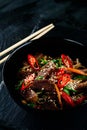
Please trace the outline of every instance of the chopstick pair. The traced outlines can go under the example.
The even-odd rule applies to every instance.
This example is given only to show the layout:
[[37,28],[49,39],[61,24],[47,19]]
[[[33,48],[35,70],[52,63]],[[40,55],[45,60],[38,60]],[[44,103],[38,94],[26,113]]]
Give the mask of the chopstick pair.
[[[46,26],[32,34],[18,42],[10,47],[6,49],[0,53],[0,57],[11,51],[16,48],[28,41],[31,40],[31,41],[34,40],[38,39],[44,35],[48,32],[55,27],[54,24],[50,24]],[[10,56],[8,55],[6,56],[0,60],[0,64],[1,64]]]

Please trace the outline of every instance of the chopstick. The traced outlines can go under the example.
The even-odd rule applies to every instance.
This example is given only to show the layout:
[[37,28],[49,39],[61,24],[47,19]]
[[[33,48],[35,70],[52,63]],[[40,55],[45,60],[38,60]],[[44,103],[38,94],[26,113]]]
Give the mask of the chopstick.
[[5,61],[6,61],[10,54],[8,55],[1,60],[0,59],[0,64],[1,64]]
[[2,56],[12,50],[26,42],[31,39],[43,32],[49,28],[55,25],[51,24],[49,24],[49,25],[43,28],[38,31],[36,31],[36,32],[32,34],[20,41],[8,48],[0,53],[0,56]]
[[[14,49],[21,45],[29,40],[35,40],[41,37],[51,30],[52,28],[53,30],[54,26],[53,24],[50,24],[46,26],[32,34],[20,41],[10,47],[6,49],[0,53],[0,57],[4,55]],[[6,57],[4,57],[1,61],[0,59],[0,64],[4,62],[9,56],[8,54]]]

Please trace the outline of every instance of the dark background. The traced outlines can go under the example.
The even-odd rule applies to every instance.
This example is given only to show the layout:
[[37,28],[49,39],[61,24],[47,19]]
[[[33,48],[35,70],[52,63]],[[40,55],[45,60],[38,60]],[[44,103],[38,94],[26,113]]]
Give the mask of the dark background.
[[[65,0],[13,0],[0,0],[0,51],[2,51],[8,47],[12,45],[29,35],[42,27],[54,22],[55,28],[51,31],[45,36],[50,36],[68,38],[82,43],[87,46],[87,7],[86,0],[71,0],[73,1]],[[87,107],[86,105],[77,111],[68,112],[64,113],[60,113],[59,112],[57,116],[51,116],[48,118],[46,114],[45,117],[41,118],[40,115],[33,115],[32,113],[28,113],[17,105],[10,96],[10,95],[6,87],[3,82],[2,75],[3,64],[1,64],[0,67],[0,130],[8,129],[9,130],[43,130],[56,129],[63,130],[61,129],[68,130],[87,130]]]

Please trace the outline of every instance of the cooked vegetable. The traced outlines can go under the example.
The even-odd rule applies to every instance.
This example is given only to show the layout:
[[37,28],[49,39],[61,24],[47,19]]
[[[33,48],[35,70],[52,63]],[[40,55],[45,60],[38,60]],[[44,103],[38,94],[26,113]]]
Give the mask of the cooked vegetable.
[[57,72],[57,76],[59,76],[65,73],[65,68],[59,68]]
[[34,79],[35,75],[34,73],[33,73],[29,75],[25,78],[23,83],[22,84],[22,85],[20,89],[23,90],[30,86]]
[[59,88],[63,88],[65,85],[66,87],[66,85],[70,80],[71,79],[69,74],[63,74],[58,80],[58,86]]
[[76,79],[87,80],[87,76],[83,75],[78,75],[73,78]]
[[74,101],[72,99],[67,93],[62,91],[62,97],[66,102],[67,103],[71,106],[74,107],[75,105]]
[[73,65],[72,61],[70,57],[64,54],[61,54],[62,62],[66,65],[64,66],[72,68],[73,66]]
[[68,90],[65,86],[63,89],[63,91],[69,95],[70,95],[70,93],[69,88]]
[[28,56],[28,61],[31,67],[36,70],[39,70],[39,67],[37,59],[32,55],[30,53]]
[[71,68],[70,69],[69,67],[65,69],[67,70],[74,73],[82,75],[87,76],[87,73],[86,73],[79,69]]
[[57,94],[58,100],[61,107],[62,110],[62,104],[61,95],[59,89],[55,83],[55,87]]

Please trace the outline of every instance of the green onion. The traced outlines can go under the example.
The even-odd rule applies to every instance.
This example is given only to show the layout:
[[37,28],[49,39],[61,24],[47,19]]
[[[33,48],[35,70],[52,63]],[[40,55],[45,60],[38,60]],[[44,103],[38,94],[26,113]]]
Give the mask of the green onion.
[[60,58],[56,59],[51,60],[56,64],[56,66],[57,68],[62,66],[62,59]]
[[39,76],[34,79],[39,80],[43,79],[43,76]]
[[27,105],[32,108],[34,108],[36,105],[33,103],[28,103]]
[[65,92],[69,95],[70,95],[70,91],[64,87],[63,90]]
[[43,58],[38,60],[39,65],[43,66],[44,65],[48,63],[49,62],[45,59]]
[[83,75],[77,75],[79,76],[75,76],[74,79],[78,79],[87,80],[87,76]]
[[15,87],[16,90],[20,89],[23,82],[23,80],[20,80],[16,86]]
[[76,92],[75,88],[74,90],[68,83],[68,85],[64,87],[66,89],[73,92]]

